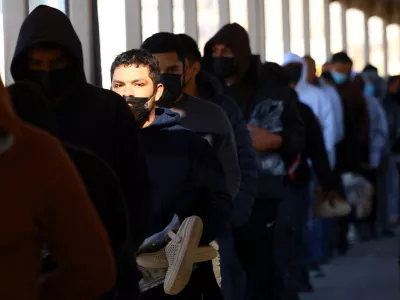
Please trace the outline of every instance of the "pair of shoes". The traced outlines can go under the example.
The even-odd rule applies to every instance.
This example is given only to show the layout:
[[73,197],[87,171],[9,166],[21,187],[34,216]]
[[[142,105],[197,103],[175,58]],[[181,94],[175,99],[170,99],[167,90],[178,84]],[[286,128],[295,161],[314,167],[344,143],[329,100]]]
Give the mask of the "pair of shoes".
[[150,269],[167,269],[164,282],[164,292],[169,295],[175,295],[180,293],[186,286],[190,279],[194,263],[208,261],[214,259],[217,255],[216,251],[212,246],[204,247],[198,247],[203,231],[203,222],[198,216],[193,216],[184,220],[184,221],[177,232],[169,231],[168,235],[171,239],[165,247],[155,252],[145,253],[139,254],[136,258],[138,266]]

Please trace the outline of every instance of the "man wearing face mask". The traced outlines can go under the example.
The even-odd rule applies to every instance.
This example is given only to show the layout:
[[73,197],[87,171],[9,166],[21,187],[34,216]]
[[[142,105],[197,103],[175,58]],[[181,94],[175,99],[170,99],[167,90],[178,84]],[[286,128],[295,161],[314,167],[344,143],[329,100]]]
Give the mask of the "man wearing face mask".
[[240,182],[240,169],[238,163],[235,141],[232,128],[226,115],[220,107],[210,102],[199,99],[183,93],[183,88],[193,75],[185,70],[185,59],[182,46],[176,36],[170,33],[162,32],[154,35],[145,40],[141,47],[154,55],[158,60],[160,64],[161,76],[160,80],[164,87],[164,93],[157,106],[169,108],[181,115],[181,125],[197,133],[207,139],[216,152],[224,168],[227,187],[232,197],[236,196],[239,190]]
[[[128,244],[132,244],[131,252],[135,252],[143,240],[150,208],[150,190],[147,174],[147,170],[140,149],[137,127],[132,117],[132,113],[123,98],[110,91],[95,87],[87,83],[84,72],[82,48],[81,43],[68,17],[60,11],[50,7],[41,5],[32,11],[22,24],[11,66],[11,73],[15,81],[25,80],[32,81],[38,84],[45,95],[51,108],[55,123],[55,133],[59,139],[76,146],[89,150],[104,160],[113,169],[120,180],[128,209],[130,220],[132,239]],[[136,270],[134,261],[123,264],[127,267],[127,276],[124,280],[127,289],[133,288],[129,279]],[[126,259],[131,260],[131,256]]]
[[[335,172],[337,177],[346,172],[353,172],[362,174],[369,164],[369,116],[366,101],[363,95],[363,89],[358,82],[362,79],[352,73],[353,63],[349,56],[344,52],[340,52],[333,55],[328,70],[337,90],[341,97],[344,115],[344,130],[345,134],[343,140],[338,144],[337,149]],[[339,222],[340,230],[337,248],[340,254],[346,254],[349,248],[347,237],[348,227],[349,222],[348,218],[342,218]]]
[[[206,140],[191,131],[186,129],[179,125],[180,118],[178,114],[166,108],[158,107],[164,88],[160,81],[160,71],[159,64],[156,58],[143,49],[139,50],[134,49],[123,53],[117,56],[111,67],[112,90],[125,98],[135,113],[141,131],[144,150],[151,182],[154,191],[153,196],[154,208],[151,217],[151,223],[147,236],[163,231],[176,213],[181,221],[192,215],[196,215],[202,218],[204,224],[203,237],[200,245],[207,245],[216,238],[227,225],[232,212],[231,198],[226,188],[222,166],[214,152]],[[178,295],[179,299],[210,299],[205,295],[219,291],[213,300],[222,298],[214,277],[210,261],[201,264],[194,270],[188,286]],[[141,299],[164,299],[165,295],[161,285],[143,292]]]

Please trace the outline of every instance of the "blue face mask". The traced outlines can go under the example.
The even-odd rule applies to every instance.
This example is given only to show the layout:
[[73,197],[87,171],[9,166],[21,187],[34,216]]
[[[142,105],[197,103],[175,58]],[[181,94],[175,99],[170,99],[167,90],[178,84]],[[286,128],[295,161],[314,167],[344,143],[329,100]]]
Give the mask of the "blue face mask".
[[347,79],[347,75],[340,73],[339,73],[335,71],[332,71],[330,72],[333,80],[337,85],[340,85],[344,83]]
[[370,83],[365,83],[364,90],[364,95],[368,97],[373,97],[374,95],[375,90],[374,86]]

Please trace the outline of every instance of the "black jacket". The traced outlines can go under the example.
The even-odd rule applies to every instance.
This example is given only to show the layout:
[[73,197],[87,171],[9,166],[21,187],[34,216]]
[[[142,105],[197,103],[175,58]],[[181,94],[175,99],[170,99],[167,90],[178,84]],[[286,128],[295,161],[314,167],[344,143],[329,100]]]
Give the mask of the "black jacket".
[[131,226],[133,246],[136,250],[143,241],[150,208],[150,188],[144,159],[140,151],[139,134],[132,113],[122,97],[110,91],[95,87],[86,82],[83,65],[82,45],[70,21],[65,14],[55,9],[41,5],[31,12],[22,25],[19,35],[11,68],[11,72],[15,81],[29,79],[29,72],[27,62],[27,51],[29,47],[40,42],[49,42],[57,44],[71,57],[70,65],[74,67],[74,84],[63,98],[63,103],[52,111],[55,123],[55,134],[63,141],[91,151],[106,161],[115,172],[120,180],[128,208]]
[[[281,118],[283,126],[283,130],[281,133],[283,141],[279,151],[288,168],[296,158],[299,153],[304,150],[304,125],[298,111],[297,107],[298,99],[296,94],[288,85],[287,79],[282,68],[276,64],[268,63],[262,66],[259,56],[253,55],[251,53],[249,37],[245,29],[236,23],[226,25],[218,31],[216,35],[209,40],[205,46],[204,51],[203,65],[206,70],[212,72],[211,59],[213,45],[217,43],[227,45],[235,55],[236,65],[236,75],[240,80],[236,83],[226,87],[226,93],[233,98],[241,109],[246,120],[248,120],[257,104],[266,99],[272,99],[278,101],[283,100],[284,109]],[[283,179],[260,176],[258,183],[258,197],[266,198],[270,191],[277,191],[276,187],[282,186]],[[274,198],[280,194],[274,192],[269,195]]]
[[279,65],[271,63],[267,63],[261,68],[260,79],[260,83],[254,100],[255,104],[255,108],[251,116],[250,124],[259,126],[282,137],[282,144],[278,150],[258,152],[259,168],[259,178],[257,192],[258,198],[280,198],[283,193],[282,189],[284,186],[281,182],[287,178],[287,175],[293,173],[296,164],[298,164],[299,156],[304,149],[305,145],[305,135],[304,124],[298,110],[298,100],[296,92],[289,87],[287,82],[286,75],[283,70]]
[[330,168],[329,161],[320,125],[318,120],[310,107],[303,103],[299,102],[298,107],[300,114],[304,121],[305,129],[305,142],[306,146],[301,156],[301,162],[295,174],[294,184],[308,185],[310,178],[310,168],[307,160],[310,159],[312,163],[312,167],[315,172],[317,178],[320,186],[325,190],[332,190],[335,186],[333,181],[334,179],[333,174]]
[[[112,169],[101,159],[89,151],[69,144],[64,143],[64,147],[78,170],[83,180],[95,207],[104,226],[108,234],[117,264],[118,276],[119,280],[127,280],[133,276],[131,272],[135,271],[134,261],[130,258],[132,251],[127,243],[129,230],[127,211],[126,206],[119,181]],[[19,117],[23,120],[50,133],[54,133],[54,128],[51,113],[45,102],[45,98],[40,93],[38,87],[28,82],[12,84],[9,89],[13,106]],[[50,271],[56,266],[51,259],[45,259],[43,271],[46,272]],[[108,298],[103,299],[112,299],[110,294]]]
[[187,217],[196,215],[202,218],[204,226],[202,243],[206,245],[213,241],[228,224],[231,218],[232,206],[231,198],[226,187],[223,167],[214,151],[207,141],[195,133],[179,125],[180,115],[165,108],[158,108],[156,112],[156,119],[150,126],[142,129],[143,145],[147,162],[149,175],[154,188],[153,199],[153,209],[151,225],[148,236],[161,231],[171,222],[174,213],[180,217],[181,222]]
[[224,93],[224,90],[218,79],[203,71],[197,75],[196,81],[199,92],[199,97],[205,99],[209,100],[222,107],[232,125],[235,137],[238,157],[241,173],[241,182],[239,194],[234,198],[234,208],[231,222],[232,226],[237,227],[247,222],[251,214],[256,190],[256,184],[258,176],[256,161],[256,153],[253,147],[247,126],[241,110],[233,99]]

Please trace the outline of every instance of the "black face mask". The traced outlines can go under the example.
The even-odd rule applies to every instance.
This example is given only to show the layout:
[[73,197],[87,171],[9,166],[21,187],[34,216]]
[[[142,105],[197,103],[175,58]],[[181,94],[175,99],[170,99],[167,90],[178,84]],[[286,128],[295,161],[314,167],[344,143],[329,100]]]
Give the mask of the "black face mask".
[[223,79],[228,78],[234,75],[236,71],[235,62],[235,58],[231,57],[212,57],[212,61],[213,69],[215,73],[216,76]]
[[170,108],[176,105],[176,101],[181,95],[182,93],[182,75],[174,74],[161,74],[160,78],[160,82],[164,85],[164,91],[158,105],[161,107]]
[[302,73],[302,67],[300,66],[284,66],[285,72],[290,82],[296,83],[300,80]]
[[29,79],[34,82],[40,86],[45,96],[51,99],[57,98],[63,95],[70,87],[74,79],[74,76],[71,68],[61,68],[63,69],[54,70],[49,72],[43,71],[31,71]]
[[125,98],[126,102],[132,106],[138,118],[137,122],[141,125],[147,120],[150,113],[148,103],[152,97],[148,98],[144,97],[133,97],[127,96],[123,98]]

